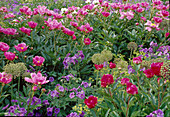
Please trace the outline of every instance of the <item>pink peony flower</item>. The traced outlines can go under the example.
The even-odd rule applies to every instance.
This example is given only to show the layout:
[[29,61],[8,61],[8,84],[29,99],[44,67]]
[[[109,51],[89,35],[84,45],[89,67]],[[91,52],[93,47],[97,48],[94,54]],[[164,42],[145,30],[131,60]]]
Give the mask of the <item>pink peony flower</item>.
[[3,42],[0,42],[0,50],[4,52],[8,51],[10,47],[9,46],[9,45]]
[[148,70],[144,70],[143,72],[146,76],[148,78],[152,78],[154,75],[154,71],[153,73],[152,69],[146,69]]
[[15,58],[15,54],[11,52],[5,52],[4,54],[6,58],[7,59],[11,61],[13,61]]
[[139,64],[143,61],[142,60],[140,56],[138,57],[134,57],[133,60],[134,65],[135,64]]
[[29,22],[28,23],[29,27],[31,28],[35,28],[36,27],[38,23],[31,21]]
[[91,96],[89,96],[88,99],[85,99],[84,102],[88,107],[89,108],[94,108],[98,102],[97,101],[97,97]]
[[145,17],[141,17],[140,16],[141,20],[146,21],[146,18]]
[[76,36],[74,34],[72,38],[74,41],[76,38]]
[[109,12],[101,12],[104,17],[107,17],[111,14]]
[[90,45],[91,41],[89,38],[85,38],[84,41],[85,45]]
[[106,74],[105,76],[105,73],[101,79],[101,87],[106,87],[108,85],[113,84],[114,80],[113,81],[113,76],[110,74]]
[[129,86],[127,86],[126,90],[128,94],[132,94],[133,95],[138,94],[138,90],[136,86],[137,85],[133,85],[133,84]]
[[41,66],[45,60],[43,57],[39,56],[35,56],[33,59],[33,64],[35,64],[37,66]]
[[116,68],[116,64],[111,62],[110,61],[109,66],[111,69]]
[[168,31],[165,35],[165,37],[168,37],[170,33]]
[[50,81],[45,79],[48,78],[41,75],[43,74],[39,73],[35,74],[37,73],[31,73],[31,79],[27,77],[25,77],[25,81],[32,83],[36,85],[40,85],[45,84],[49,82]]
[[8,84],[9,83],[12,81],[12,75],[10,74],[8,74],[4,72],[1,73],[0,71],[0,83]]
[[16,50],[18,50],[20,52],[25,52],[27,50],[28,46],[27,47],[25,43],[20,43],[22,44],[18,44],[16,47],[16,45],[14,46]]
[[63,29],[63,33],[68,34],[66,35],[73,36],[74,35],[74,31],[69,30],[71,29],[65,28]]
[[128,81],[131,79],[126,78],[122,78],[121,80],[121,84],[124,85],[125,85],[130,82]]
[[156,23],[161,23],[162,22],[162,18],[156,17],[153,18]]
[[158,63],[152,63],[151,66],[152,71],[155,75],[160,76],[160,71],[161,67],[163,64],[163,62],[159,63],[161,62],[156,62]]
[[96,63],[95,66],[96,70],[101,70],[103,68],[103,64],[97,65]]
[[18,29],[22,30],[21,31],[29,36],[30,36],[31,30],[31,29],[23,27]]
[[146,9],[143,8],[139,8],[135,10],[139,13],[141,13]]
[[164,10],[161,11],[163,12],[161,12],[164,17],[165,17],[169,16],[169,12]]

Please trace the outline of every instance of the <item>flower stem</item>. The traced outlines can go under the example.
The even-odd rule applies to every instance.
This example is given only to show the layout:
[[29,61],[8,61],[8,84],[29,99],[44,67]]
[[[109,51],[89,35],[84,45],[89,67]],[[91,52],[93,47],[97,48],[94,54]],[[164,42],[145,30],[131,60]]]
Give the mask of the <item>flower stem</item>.
[[158,82],[158,108],[159,110],[160,102],[160,93],[159,95],[160,91],[160,84]]
[[3,89],[4,85],[2,84],[0,96],[1,96]]
[[129,106],[129,102],[131,95],[130,95],[128,99],[128,101],[126,113],[126,117],[128,117],[128,112]]

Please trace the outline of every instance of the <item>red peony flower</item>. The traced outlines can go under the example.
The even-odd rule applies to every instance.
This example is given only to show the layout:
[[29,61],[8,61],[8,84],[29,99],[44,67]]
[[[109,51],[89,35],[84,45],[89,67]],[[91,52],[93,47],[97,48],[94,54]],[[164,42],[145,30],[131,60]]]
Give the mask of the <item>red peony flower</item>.
[[11,52],[5,52],[4,54],[6,58],[7,59],[11,61],[13,61],[15,58],[15,54]]
[[113,84],[114,80],[113,81],[113,76],[110,74],[105,74],[107,75],[104,74],[101,80],[101,87],[106,87],[108,85]]
[[133,94],[131,95],[138,94],[138,90],[136,86],[137,85],[133,85],[133,84],[129,86],[127,86],[126,90],[128,94]]
[[109,66],[111,69],[116,68],[116,64],[111,62],[110,62]]
[[151,68],[154,74],[158,76],[160,76],[160,71],[161,67],[163,64],[163,62],[160,63],[160,62],[156,63],[153,63],[151,64]]
[[95,67],[97,70],[101,70],[103,68],[103,64],[98,65],[96,64],[95,63]]
[[144,70],[143,72],[146,76],[148,78],[152,78],[154,75],[153,71],[151,70],[153,69],[146,69],[148,70]]
[[90,45],[91,41],[89,38],[85,38],[84,41],[85,45]]
[[91,96],[89,96],[88,99],[85,99],[84,102],[88,107],[89,108],[94,108],[96,106],[97,102],[97,97]]
[[134,57],[133,60],[134,65],[135,64],[139,64],[143,61],[142,60],[140,56],[138,57]]
[[130,79],[126,78],[122,78],[121,80],[121,84],[124,85],[126,85],[128,83]]

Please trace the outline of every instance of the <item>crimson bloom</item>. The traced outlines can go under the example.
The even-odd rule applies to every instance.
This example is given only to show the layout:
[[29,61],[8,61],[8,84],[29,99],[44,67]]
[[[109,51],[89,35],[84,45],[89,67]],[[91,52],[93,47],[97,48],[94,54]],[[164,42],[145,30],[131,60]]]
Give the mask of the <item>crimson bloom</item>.
[[104,17],[107,17],[111,14],[109,12],[101,12]]
[[25,81],[38,85],[40,85],[45,84],[49,82],[50,81],[45,79],[48,78],[41,75],[43,74],[39,73],[35,74],[37,73],[31,73],[31,79],[27,77],[25,77]]
[[4,54],[6,58],[7,59],[11,61],[13,61],[15,58],[15,54],[11,52],[5,52]]
[[0,83],[8,84],[9,83],[12,81],[12,75],[10,74],[8,74],[4,72],[0,73]]
[[88,99],[85,99],[84,102],[88,107],[89,108],[94,108],[96,106],[97,102],[97,97],[93,96],[89,96]]
[[110,74],[105,74],[107,75],[104,74],[101,80],[101,87],[106,87],[108,85],[113,84],[114,80],[113,81],[113,76]]
[[25,43],[20,43],[22,44],[18,44],[16,47],[16,45],[14,46],[16,50],[18,50],[20,52],[25,52],[27,50],[28,46],[27,47]]
[[148,70],[144,70],[143,72],[146,76],[148,78],[152,78],[154,75],[154,73],[152,69],[146,69]]
[[3,42],[0,42],[0,50],[4,52],[8,51],[10,47],[9,46],[9,45]]
[[124,85],[125,85],[130,82],[128,81],[131,79],[126,78],[122,78],[121,80],[121,84]]
[[116,64],[111,62],[110,61],[109,66],[111,69],[116,68]]
[[41,66],[45,60],[43,57],[39,56],[35,56],[33,59],[33,64],[35,64],[37,66]]
[[92,41],[88,38],[85,38],[84,41],[85,45],[89,45],[91,42]]
[[127,86],[126,90],[128,94],[132,94],[133,95],[138,94],[138,90],[136,86],[137,85],[132,85],[134,84]]
[[101,70],[103,68],[103,64],[98,65],[96,64],[95,63],[95,67],[97,70]]
[[28,23],[29,27],[31,28],[35,28],[36,27],[38,23],[31,21],[29,22]]
[[159,63],[161,62],[156,62],[158,63],[152,63],[151,66],[152,71],[155,75],[160,76],[160,71],[161,67],[163,64],[163,62]]
[[143,61],[142,60],[140,56],[138,57],[134,57],[133,60],[134,65],[135,64],[139,64]]

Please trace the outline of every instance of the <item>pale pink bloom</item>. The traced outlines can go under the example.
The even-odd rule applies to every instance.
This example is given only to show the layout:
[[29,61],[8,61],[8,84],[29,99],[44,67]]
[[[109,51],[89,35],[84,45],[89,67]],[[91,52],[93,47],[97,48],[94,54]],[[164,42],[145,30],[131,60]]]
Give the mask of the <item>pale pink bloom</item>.
[[45,79],[48,78],[41,75],[43,74],[39,73],[35,74],[37,73],[31,73],[31,79],[27,77],[25,77],[25,81],[32,83],[36,85],[40,85],[45,84],[49,82],[50,81]]
[[7,12],[7,8],[5,7],[0,7],[0,12]]
[[31,28],[35,28],[36,27],[38,23],[31,21],[29,22],[28,23],[29,27]]
[[47,9],[46,6],[44,6],[38,5],[37,8],[38,8],[38,12],[42,15],[44,15],[45,14]]
[[57,13],[53,13],[54,18],[56,19],[60,19],[64,17],[65,16],[61,16],[63,15]]
[[8,84],[9,83],[12,81],[12,75],[10,74],[8,74],[4,72],[1,73],[0,71],[0,83]]
[[120,12],[121,17],[119,18],[122,19],[126,17],[129,21],[130,20],[134,17],[134,12],[130,10],[131,11],[125,12]]
[[45,60],[43,57],[39,56],[35,56],[33,59],[33,64],[35,64],[37,66],[41,66]]
[[18,29],[22,30],[21,31],[29,36],[30,36],[31,30],[31,29],[23,27]]
[[62,27],[62,23],[57,21],[58,20],[53,19],[52,21],[50,17],[47,21],[44,21],[47,26],[51,28],[48,30],[60,29]]
[[9,13],[5,15],[4,18],[5,19],[10,18],[14,18],[16,16],[12,13]]
[[13,61],[15,58],[15,54],[11,52],[5,52],[4,55],[6,58],[7,59],[11,61]]
[[152,29],[153,28],[147,27],[144,28],[150,32]]
[[156,16],[164,17],[163,16],[161,12],[156,12]]
[[27,47],[25,43],[20,43],[22,44],[18,44],[16,47],[16,45],[14,46],[16,50],[18,50],[20,52],[25,52],[27,50],[28,46]]
[[0,50],[4,52],[8,51],[10,47],[9,46],[9,45],[3,42],[0,42]]

